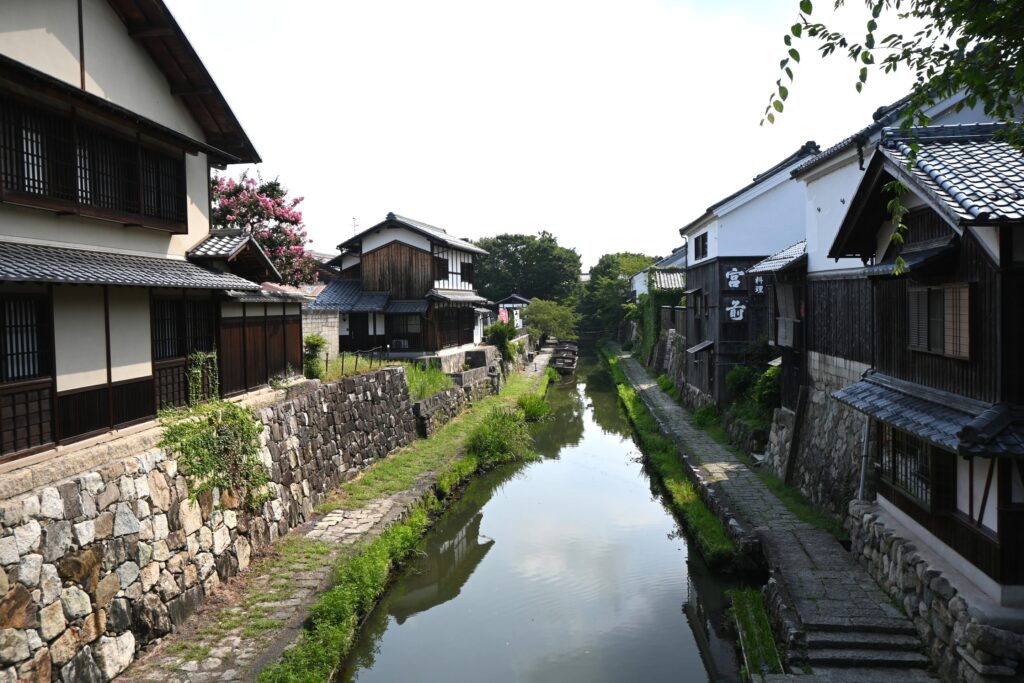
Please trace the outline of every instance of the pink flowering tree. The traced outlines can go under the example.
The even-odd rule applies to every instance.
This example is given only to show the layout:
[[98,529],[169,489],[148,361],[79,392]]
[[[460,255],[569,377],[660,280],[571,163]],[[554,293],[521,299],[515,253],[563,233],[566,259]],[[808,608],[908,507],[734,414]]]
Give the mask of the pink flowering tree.
[[212,213],[211,222],[214,228],[237,228],[252,234],[281,274],[285,284],[296,285],[317,282],[319,261],[305,247],[310,243],[298,205],[303,201],[303,197],[288,198],[288,192],[277,179],[265,181],[260,177],[252,178],[244,172],[239,179],[216,175],[211,180]]

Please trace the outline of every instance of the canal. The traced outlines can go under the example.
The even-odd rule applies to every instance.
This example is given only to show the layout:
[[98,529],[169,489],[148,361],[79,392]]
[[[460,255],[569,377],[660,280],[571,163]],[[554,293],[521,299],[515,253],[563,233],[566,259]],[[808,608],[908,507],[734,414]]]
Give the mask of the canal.
[[570,682],[633,681],[740,681],[732,642],[723,633],[726,581],[712,573],[693,550],[648,477],[617,401],[614,385],[596,359],[582,358],[576,376],[552,385],[547,396],[554,416],[535,428],[535,449],[546,458],[526,466],[496,470],[471,482],[426,537],[421,554],[408,564],[364,624],[339,680],[364,683],[406,681]]

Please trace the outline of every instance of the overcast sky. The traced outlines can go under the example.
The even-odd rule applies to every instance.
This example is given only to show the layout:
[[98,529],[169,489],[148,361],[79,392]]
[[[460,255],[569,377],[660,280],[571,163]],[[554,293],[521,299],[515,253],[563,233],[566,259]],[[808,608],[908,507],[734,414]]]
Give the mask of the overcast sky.
[[[796,17],[797,0],[523,0],[501,3],[479,0],[373,0],[332,2],[249,0],[166,0],[264,159],[259,168],[264,177],[278,176],[294,194],[306,197],[302,207],[315,250],[331,252],[353,229],[371,227],[391,211],[442,227],[456,236],[474,238],[506,232],[549,231],[582,255],[585,269],[606,252],[629,250],[664,255],[680,243],[677,229],[812,138],[825,147],[870,123],[872,111],[901,97],[909,87],[908,77],[874,76],[861,96],[853,88],[857,68],[847,61],[818,59],[808,43],[784,114],[775,126],[758,126],[785,50],[781,36]],[[863,4],[852,3],[836,24],[861,33]],[[822,0],[821,20],[833,17]]]

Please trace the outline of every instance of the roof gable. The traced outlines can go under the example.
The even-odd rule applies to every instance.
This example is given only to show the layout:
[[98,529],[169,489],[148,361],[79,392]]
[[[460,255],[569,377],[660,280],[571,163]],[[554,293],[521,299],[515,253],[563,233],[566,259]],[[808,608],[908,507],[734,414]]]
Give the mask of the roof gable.
[[376,231],[391,228],[399,228],[408,230],[425,237],[433,243],[480,255],[487,255],[486,251],[467,241],[453,237],[441,228],[392,213],[388,213],[385,220],[357,234],[338,245],[338,249],[343,251],[361,243],[365,236]]

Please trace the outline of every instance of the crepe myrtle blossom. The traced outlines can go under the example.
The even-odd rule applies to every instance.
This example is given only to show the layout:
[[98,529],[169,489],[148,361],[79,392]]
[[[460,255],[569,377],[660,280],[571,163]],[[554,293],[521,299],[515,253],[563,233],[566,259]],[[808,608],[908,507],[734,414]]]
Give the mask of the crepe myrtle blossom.
[[279,271],[285,284],[297,285],[317,282],[319,262],[306,247],[311,243],[303,223],[302,212],[297,208],[305,197],[288,197],[288,191],[276,178],[266,182],[259,176],[253,178],[244,173],[237,179],[215,174],[211,179],[211,224],[216,228],[235,228],[250,233],[264,250]]

